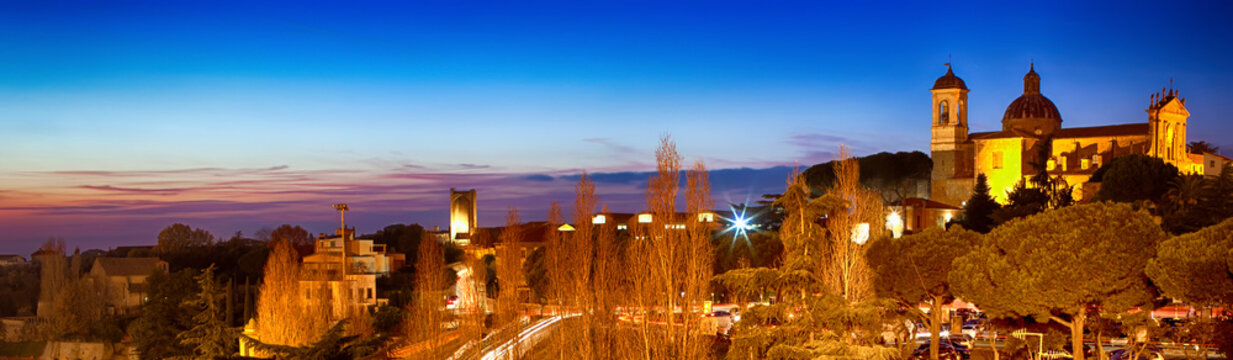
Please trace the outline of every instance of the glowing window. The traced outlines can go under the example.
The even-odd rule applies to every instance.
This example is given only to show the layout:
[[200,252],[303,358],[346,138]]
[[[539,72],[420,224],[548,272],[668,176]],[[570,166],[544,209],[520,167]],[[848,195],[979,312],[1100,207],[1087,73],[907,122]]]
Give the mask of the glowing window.
[[1090,167],[1090,163],[1089,159],[1082,159],[1081,162],[1081,169],[1086,170]]
[[1093,165],[1099,167],[1102,161],[1102,156],[1098,154],[1094,155],[1093,154],[1092,161]]
[[606,218],[603,214],[594,216],[592,220],[593,224],[605,224],[606,222]]
[[651,214],[647,214],[643,213],[645,214],[639,214],[638,217],[638,222],[641,223],[651,223],[652,221],[652,216]]
[[714,220],[714,213],[707,212],[705,213],[699,213],[698,216],[698,222],[713,222]]
[[1056,167],[1056,160],[1052,159],[1049,159],[1047,162],[1047,170],[1049,171],[1053,171]]
[[1063,171],[1067,171],[1067,160],[1066,156],[1059,156],[1059,161],[1061,165],[1061,170]]
[[992,168],[995,169],[1002,169],[1003,165],[1003,156],[1002,152],[994,152],[992,158]]
[[618,224],[617,226],[617,230],[625,230],[627,229],[627,225],[625,224]]

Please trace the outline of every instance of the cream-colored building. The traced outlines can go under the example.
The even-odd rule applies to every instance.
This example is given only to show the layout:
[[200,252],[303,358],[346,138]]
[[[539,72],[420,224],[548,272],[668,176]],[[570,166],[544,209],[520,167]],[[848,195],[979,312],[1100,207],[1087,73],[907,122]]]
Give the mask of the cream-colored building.
[[112,311],[124,312],[144,304],[147,300],[147,278],[156,272],[166,273],[168,269],[168,263],[156,257],[142,257],[126,258],[100,257],[95,259],[94,263],[88,275],[100,284],[105,290],[107,304]]
[[385,245],[374,244],[372,240],[354,238],[354,227],[343,230],[339,229],[335,237],[321,237],[316,240],[313,253],[303,258],[301,285],[305,297],[324,303],[334,304],[334,314],[340,318],[346,316],[349,306],[372,306],[384,304],[387,300],[377,297],[376,279],[396,270],[405,260],[404,254],[387,254]]
[[[931,200],[958,207],[970,197],[976,176],[981,173],[987,175],[992,197],[1003,204],[1007,201],[1007,193],[1020,181],[1030,184],[1027,180],[1039,172],[1038,167],[1043,165],[1051,176],[1064,180],[1077,200],[1091,197],[1093,189],[1082,186],[1102,164],[1115,157],[1132,154],[1142,154],[1162,159],[1185,173],[1210,174],[1228,162],[1228,158],[1212,154],[1191,154],[1187,152],[1187,122],[1189,115],[1184,100],[1175,89],[1165,89],[1150,97],[1146,122],[1079,128],[1063,128],[1061,112],[1041,91],[1041,79],[1032,66],[1024,77],[1024,93],[1008,105],[1002,119],[1002,130],[970,133],[968,125],[967,96],[969,90],[963,80],[956,76],[948,66],[947,73],[936,80],[932,90],[931,155],[934,165],[931,177]],[[1040,159],[1043,146],[1051,147],[1047,159]]]

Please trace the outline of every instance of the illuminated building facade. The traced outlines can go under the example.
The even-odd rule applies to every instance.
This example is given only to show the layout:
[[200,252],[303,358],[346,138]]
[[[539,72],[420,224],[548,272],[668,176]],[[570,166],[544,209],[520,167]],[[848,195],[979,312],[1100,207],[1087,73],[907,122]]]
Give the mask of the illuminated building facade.
[[[1038,167],[1043,165],[1052,177],[1063,180],[1072,190],[1077,201],[1094,195],[1095,187],[1085,186],[1093,173],[1105,162],[1115,157],[1132,154],[1143,154],[1161,159],[1187,173],[1210,174],[1210,168],[1219,169],[1228,159],[1214,154],[1189,154],[1186,149],[1188,112],[1184,100],[1175,89],[1164,89],[1150,97],[1146,122],[1079,128],[1063,128],[1059,110],[1041,91],[1041,78],[1032,65],[1024,78],[1023,94],[1009,104],[1004,114],[1000,131],[970,133],[968,125],[967,96],[969,91],[964,81],[955,75],[948,65],[947,73],[936,80],[932,89],[931,156],[933,163],[930,192],[931,200],[959,208],[970,197],[977,173],[987,175],[992,196],[1000,203],[1006,203],[1008,192],[1021,181],[1030,186],[1029,178],[1039,172]],[[1041,159],[1042,147],[1050,147],[1046,158]],[[919,221],[926,226],[937,221]]]
[[449,210],[450,214],[449,231],[449,240],[457,245],[462,246],[469,245],[477,227],[477,217],[476,190],[472,189],[467,191],[457,191],[451,187],[450,192],[450,201]]

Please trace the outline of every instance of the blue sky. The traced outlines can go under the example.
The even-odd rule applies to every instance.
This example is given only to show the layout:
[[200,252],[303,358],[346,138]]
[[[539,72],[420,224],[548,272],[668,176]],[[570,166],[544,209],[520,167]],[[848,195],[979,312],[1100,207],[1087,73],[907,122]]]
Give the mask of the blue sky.
[[[151,242],[160,227],[180,220],[223,235],[286,223],[321,224],[312,231],[329,232],[330,201],[370,203],[366,233],[395,221],[444,226],[447,188],[478,186],[492,224],[507,206],[523,206],[525,218],[542,218],[548,203],[573,190],[565,176],[583,171],[620,173],[650,170],[657,137],[671,133],[688,160],[704,159],[710,168],[772,168],[762,179],[783,178],[783,167],[828,161],[841,142],[857,152],[928,150],[929,88],[948,58],[969,87],[972,131],[997,130],[1004,107],[1022,91],[1021,79],[1033,59],[1042,78],[1042,92],[1057,104],[1067,127],[1143,122],[1149,95],[1174,80],[1192,114],[1188,136],[1233,150],[1233,66],[1233,27],[1227,24],[1233,9],[1227,2],[791,2],[539,1],[283,2],[49,2],[0,3],[0,202],[0,224],[12,230],[0,235],[0,252],[26,252],[50,235],[88,248]],[[600,195],[633,211],[640,196],[635,186],[603,188]],[[782,182],[762,181],[723,190],[726,196],[774,191]],[[333,186],[364,192],[325,196],[318,190]],[[554,181],[532,181],[534,174],[550,174]]]

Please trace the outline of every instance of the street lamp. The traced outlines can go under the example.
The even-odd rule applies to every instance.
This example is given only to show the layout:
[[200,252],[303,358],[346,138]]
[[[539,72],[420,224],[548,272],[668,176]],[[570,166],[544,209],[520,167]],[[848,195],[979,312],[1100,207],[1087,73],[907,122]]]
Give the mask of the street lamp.
[[1036,359],[1042,359],[1043,353],[1042,349],[1043,347],[1043,334],[1037,333],[1027,332],[1026,329],[1020,329],[1015,331],[1010,335],[1014,338],[1026,341],[1026,337],[1030,336],[1034,336],[1038,337],[1038,349]]
[[851,241],[858,245],[862,245],[869,239],[870,226],[868,223],[860,223],[853,226],[851,237]]

